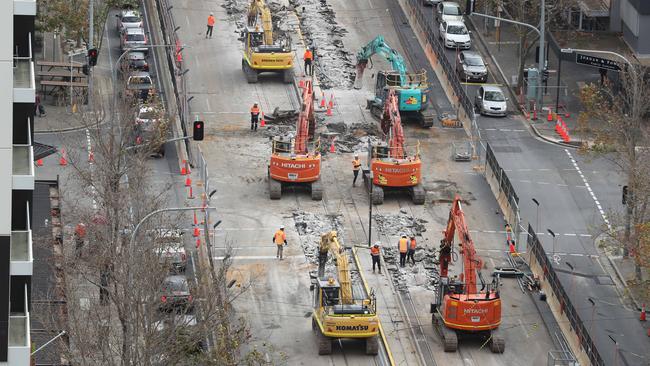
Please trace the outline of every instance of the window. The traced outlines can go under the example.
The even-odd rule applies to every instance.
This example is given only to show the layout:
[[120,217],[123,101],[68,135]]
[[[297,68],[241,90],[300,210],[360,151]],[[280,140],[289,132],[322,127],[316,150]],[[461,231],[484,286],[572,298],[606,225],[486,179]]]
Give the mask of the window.
[[483,60],[479,57],[466,57],[465,59],[465,63],[470,66],[484,66]]
[[447,33],[455,35],[463,35],[467,34],[467,30],[466,29],[464,26],[454,25],[449,25],[447,29]]
[[484,98],[486,101],[490,101],[501,102],[505,101],[505,97],[503,95],[500,91],[486,91],[485,94]]
[[140,42],[145,41],[145,37],[144,34],[127,34],[126,40],[130,42]]
[[137,23],[141,22],[141,19],[139,17],[135,16],[126,16],[122,18],[122,22],[125,23]]
[[443,14],[445,15],[458,16],[462,15],[462,14],[459,7],[458,6],[454,4],[455,5],[445,5],[443,8]]

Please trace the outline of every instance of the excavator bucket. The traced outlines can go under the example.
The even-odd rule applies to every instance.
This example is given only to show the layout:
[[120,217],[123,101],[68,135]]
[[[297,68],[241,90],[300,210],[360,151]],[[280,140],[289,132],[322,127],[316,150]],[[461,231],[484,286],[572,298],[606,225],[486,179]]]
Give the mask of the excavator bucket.
[[356,72],[354,85],[354,89],[361,89],[363,86],[363,75],[368,63],[367,59],[364,61],[360,61],[356,66]]

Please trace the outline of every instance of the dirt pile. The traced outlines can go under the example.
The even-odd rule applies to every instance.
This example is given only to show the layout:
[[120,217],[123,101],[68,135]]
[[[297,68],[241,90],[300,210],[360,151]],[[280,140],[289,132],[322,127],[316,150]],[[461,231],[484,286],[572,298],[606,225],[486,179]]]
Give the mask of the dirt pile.
[[393,214],[374,214],[373,217],[379,231],[387,236],[398,236],[402,234],[419,236],[426,231],[425,223],[429,222],[423,219],[415,218],[407,213],[406,209],[400,209],[399,213]]
[[342,38],[347,32],[344,28],[337,24],[335,12],[325,0],[289,0],[290,4],[296,9],[300,20],[301,31],[309,46],[315,48],[315,69],[322,89],[329,89],[333,87],[349,88],[353,86],[355,76],[354,57],[343,45]]

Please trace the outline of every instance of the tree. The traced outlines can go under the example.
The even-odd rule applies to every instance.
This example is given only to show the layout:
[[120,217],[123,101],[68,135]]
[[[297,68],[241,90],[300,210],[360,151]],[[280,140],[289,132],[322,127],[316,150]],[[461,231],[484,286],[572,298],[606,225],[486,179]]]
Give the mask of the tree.
[[[229,255],[217,264],[217,269],[213,275],[210,268],[199,268],[198,281],[190,280],[194,306],[171,311],[160,311],[163,279],[170,273],[169,264],[159,261],[160,229],[171,231],[181,229],[174,223],[192,220],[172,215],[158,215],[145,222],[135,236],[135,245],[131,245],[130,237],[135,227],[148,213],[166,206],[168,185],[155,187],[147,157],[157,152],[166,133],[167,123],[163,120],[157,124],[154,132],[137,145],[133,117],[142,104],[135,99],[127,98],[118,103],[115,113],[94,112],[82,115],[95,159],[90,164],[86,138],[60,136],[68,148],[69,166],[73,171],[67,185],[61,187],[65,220],[68,225],[85,224],[85,234],[78,234],[78,245],[70,229],[66,232],[62,266],[56,268],[63,273],[68,310],[66,316],[43,319],[43,323],[51,325],[51,329],[65,329],[69,342],[59,343],[71,365],[147,365],[151,364],[210,365],[266,364],[262,354],[245,350],[249,333],[246,321],[235,316],[230,303],[249,286],[245,283],[229,288],[227,278],[231,261]],[[57,304],[40,304],[46,309],[38,313],[54,314]],[[153,96],[145,105],[162,110],[162,104]]]
[[[641,230],[649,219],[650,189],[650,148],[647,144],[650,136],[650,101],[647,97],[650,92],[650,82],[647,68],[637,65],[629,65],[618,73],[618,80],[600,85],[590,84],[582,90],[580,96],[584,109],[578,121],[583,125],[589,124],[590,130],[594,132],[594,142],[587,149],[591,152],[601,155],[605,155],[615,163],[628,188],[625,207],[623,236],[619,238],[625,258],[631,254],[637,258],[648,254],[639,252],[648,248],[641,245]],[[642,267],[637,259],[635,269],[637,281],[642,279]]]

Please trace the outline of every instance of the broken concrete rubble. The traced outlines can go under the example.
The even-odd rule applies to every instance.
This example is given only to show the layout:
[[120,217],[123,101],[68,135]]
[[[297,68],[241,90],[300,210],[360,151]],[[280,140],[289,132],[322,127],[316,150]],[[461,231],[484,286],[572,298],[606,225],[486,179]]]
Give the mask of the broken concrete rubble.
[[425,223],[429,222],[423,219],[415,218],[407,213],[405,209],[401,209],[399,213],[395,214],[373,214],[373,218],[380,232],[387,236],[397,236],[402,234],[419,236],[426,231]]

